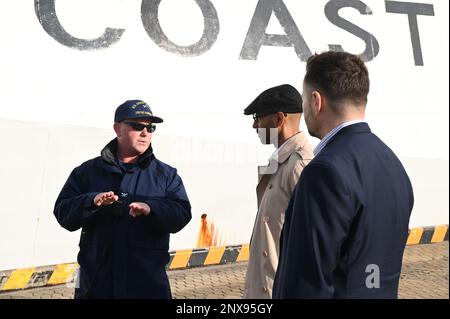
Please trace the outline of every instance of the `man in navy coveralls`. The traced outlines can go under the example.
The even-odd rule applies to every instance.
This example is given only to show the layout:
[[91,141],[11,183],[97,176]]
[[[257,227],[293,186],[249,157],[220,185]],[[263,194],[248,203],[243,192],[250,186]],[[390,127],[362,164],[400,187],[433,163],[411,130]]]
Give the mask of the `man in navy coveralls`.
[[117,137],[108,143],[103,149],[100,156],[85,162],[73,170],[55,202],[54,214],[60,225],[71,232],[82,228],[79,246],[78,262],[80,266],[79,285],[75,290],[75,298],[171,298],[171,291],[165,268],[169,260],[169,241],[170,233],[175,233],[184,228],[191,218],[191,207],[182,181],[176,169],[155,158],[151,144],[152,135],[156,128],[154,124],[164,122],[161,118],[154,116],[148,104],[140,100],[130,100],[125,102],[116,109],[114,120],[114,129]]

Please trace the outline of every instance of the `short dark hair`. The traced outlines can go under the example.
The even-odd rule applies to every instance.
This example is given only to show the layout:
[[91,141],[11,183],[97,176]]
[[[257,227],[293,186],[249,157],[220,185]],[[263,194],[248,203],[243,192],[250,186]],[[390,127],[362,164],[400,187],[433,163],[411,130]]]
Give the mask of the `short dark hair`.
[[364,63],[358,56],[345,52],[327,51],[327,52],[312,55],[307,61],[306,68],[306,74],[304,80],[306,83],[323,94],[330,100],[330,104],[336,113],[341,114],[343,110],[339,106],[344,102],[351,102],[358,105],[366,105],[370,84],[368,72],[367,68]]

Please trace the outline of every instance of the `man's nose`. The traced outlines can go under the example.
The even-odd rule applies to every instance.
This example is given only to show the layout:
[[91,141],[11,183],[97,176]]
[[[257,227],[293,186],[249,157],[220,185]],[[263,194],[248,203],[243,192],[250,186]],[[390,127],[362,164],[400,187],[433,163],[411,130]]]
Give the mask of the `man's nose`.
[[255,120],[253,123],[253,128],[257,129],[258,128],[259,128],[258,124]]

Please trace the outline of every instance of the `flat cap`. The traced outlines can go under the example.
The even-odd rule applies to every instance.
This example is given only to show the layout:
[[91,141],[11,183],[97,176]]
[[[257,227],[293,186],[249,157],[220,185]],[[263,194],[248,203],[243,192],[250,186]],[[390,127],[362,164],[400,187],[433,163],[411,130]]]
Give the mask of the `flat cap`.
[[270,88],[261,93],[244,111],[244,115],[259,114],[267,114],[279,112],[292,113],[303,113],[302,104],[302,98],[300,93],[292,86],[288,84],[284,84],[282,85]]
[[127,119],[132,119],[139,118],[148,119],[155,123],[162,123],[163,119],[159,117],[153,115],[149,105],[145,102],[141,100],[129,100],[124,102],[124,103],[117,107],[114,118],[114,122],[120,122]]

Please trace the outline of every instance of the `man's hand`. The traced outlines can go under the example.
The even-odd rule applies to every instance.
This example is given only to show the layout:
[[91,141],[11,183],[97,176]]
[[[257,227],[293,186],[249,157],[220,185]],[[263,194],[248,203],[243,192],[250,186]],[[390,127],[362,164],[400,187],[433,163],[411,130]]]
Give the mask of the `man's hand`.
[[119,198],[118,196],[113,193],[115,192],[109,191],[111,192],[106,192],[100,193],[96,195],[93,201],[94,203],[94,205],[99,206],[103,205],[105,206],[110,205],[118,200]]
[[146,216],[150,214],[151,210],[150,206],[148,204],[140,202],[134,202],[136,203],[131,203],[129,206],[130,210],[129,212],[130,216],[135,217],[142,215]]

